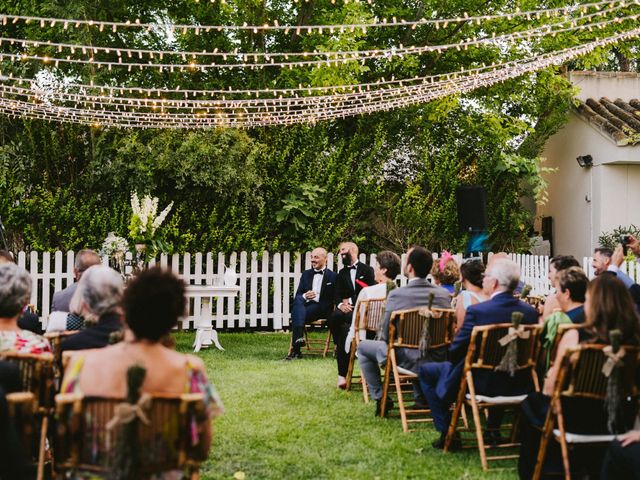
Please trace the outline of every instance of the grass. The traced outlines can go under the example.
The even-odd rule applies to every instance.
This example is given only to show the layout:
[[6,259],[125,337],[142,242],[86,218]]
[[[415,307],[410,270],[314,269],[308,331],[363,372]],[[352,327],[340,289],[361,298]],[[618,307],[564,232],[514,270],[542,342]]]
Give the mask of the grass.
[[[417,432],[403,434],[399,418],[381,419],[374,417],[375,403],[364,404],[360,391],[346,392],[335,389],[336,373],[335,359],[310,357],[291,362],[282,361],[288,349],[289,336],[281,333],[233,333],[219,335],[225,351],[210,349],[201,351],[198,355],[204,360],[209,378],[216,386],[225,405],[226,414],[215,421],[215,437],[208,461],[203,464],[201,472],[203,479],[228,479],[242,471],[247,479],[449,479],[516,478],[515,470],[482,472],[477,451],[472,450],[450,454],[432,449],[430,444],[438,435],[430,425]],[[190,352],[194,334],[180,332],[176,337],[179,351]]]

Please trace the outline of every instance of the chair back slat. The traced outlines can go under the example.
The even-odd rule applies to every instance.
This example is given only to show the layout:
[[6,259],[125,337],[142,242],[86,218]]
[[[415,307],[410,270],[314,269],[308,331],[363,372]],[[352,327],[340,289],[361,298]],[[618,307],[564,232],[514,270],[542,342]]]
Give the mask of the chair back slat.
[[386,302],[386,299],[382,298],[380,299],[368,299],[366,304],[361,324],[361,328],[368,331],[377,332],[381,327],[383,321]]
[[432,309],[433,316],[424,315],[425,309],[423,308],[412,309],[393,312],[392,317],[392,321],[395,325],[395,334],[394,339],[390,337],[395,347],[406,348],[419,348],[420,342],[422,338],[425,328],[428,328],[428,332],[430,339],[429,349],[433,349],[447,346],[452,341],[455,318],[454,311],[449,309]]
[[[556,385],[562,390],[558,393],[564,397],[580,397],[604,400],[607,394],[607,378],[601,370],[607,359],[603,351],[605,345],[582,345],[575,348],[568,349],[562,361],[563,377],[563,385]],[[638,395],[638,390],[635,379],[639,358],[640,348],[632,346],[624,346],[625,354],[623,359],[621,384],[624,389],[624,396],[633,397]]]
[[[146,413],[150,423],[137,422],[137,441],[141,471],[145,475],[181,469],[196,465],[208,457],[202,446],[206,444],[203,425],[207,420],[202,395],[191,394],[179,396],[154,396],[149,409]],[[61,470],[76,469],[92,472],[107,472],[114,462],[113,454],[122,434],[122,426],[117,426],[108,432],[107,425],[114,416],[114,412],[121,399],[94,397],[85,397],[78,395],[57,395],[56,400],[58,421],[59,425],[54,452],[56,459],[56,464]],[[191,428],[195,419],[197,427],[197,441],[193,442],[191,436]]]
[[[472,368],[495,369],[500,363],[507,349],[507,345],[504,346],[500,345],[499,340],[508,334],[511,324],[497,324],[485,326],[474,327],[471,339],[471,344],[475,346],[469,353],[467,360],[467,368]],[[517,365],[516,369],[520,370],[529,368],[535,365],[535,363],[541,327],[537,325],[523,325],[524,330],[529,332],[529,337],[525,339],[521,338],[516,339],[518,346]]]
[[0,359],[17,365],[19,369],[19,377],[22,391],[33,393],[36,401],[36,410],[41,413],[48,413],[52,407],[54,390],[53,391],[54,379],[53,356],[49,353],[37,354],[31,354],[12,352],[0,352]]

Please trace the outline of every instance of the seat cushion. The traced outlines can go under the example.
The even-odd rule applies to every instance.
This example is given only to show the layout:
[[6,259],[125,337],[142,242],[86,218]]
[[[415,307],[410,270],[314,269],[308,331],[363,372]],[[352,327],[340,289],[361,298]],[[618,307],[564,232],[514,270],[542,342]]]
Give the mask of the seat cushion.
[[[579,444],[602,443],[609,443],[613,441],[616,437],[616,435],[595,435],[577,434],[566,432],[565,437],[567,443],[572,444]],[[556,437],[560,437],[560,433],[559,429],[554,429],[553,432]]]
[[[483,403],[499,405],[504,404],[518,404],[524,401],[527,395],[510,396],[498,396],[492,397],[481,395],[475,395],[476,400]],[[471,395],[466,393],[466,399],[471,401]]]

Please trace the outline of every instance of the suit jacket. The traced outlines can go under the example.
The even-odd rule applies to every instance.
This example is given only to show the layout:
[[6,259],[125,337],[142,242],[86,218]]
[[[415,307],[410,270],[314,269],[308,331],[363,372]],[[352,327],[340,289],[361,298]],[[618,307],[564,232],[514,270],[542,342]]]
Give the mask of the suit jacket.
[[[320,308],[329,313],[332,311],[337,277],[336,273],[325,267],[322,282],[319,301]],[[313,288],[313,280],[315,276],[314,268],[303,271],[295,296],[294,302],[301,302],[305,304],[312,303],[304,299],[303,294]]]
[[118,314],[107,314],[100,318],[97,324],[89,326],[74,335],[69,336],[62,340],[61,345],[61,351],[72,350],[80,350],[106,347],[109,343],[109,338],[112,333],[120,330],[124,327]]
[[[338,272],[335,293],[334,305],[339,305],[344,298],[351,298],[351,303],[355,306],[358,296],[363,287],[356,282],[355,289],[351,279],[350,268],[345,266]],[[376,283],[373,268],[359,261],[356,266],[356,280],[359,280],[368,286],[374,285]]]
[[[531,306],[516,298],[509,292],[503,292],[489,300],[471,306],[467,309],[463,325],[456,335],[449,349],[449,357],[450,367],[445,371],[438,384],[438,395],[443,398],[448,395],[455,395],[458,390],[473,328],[477,326],[506,323],[511,323],[511,315],[515,311],[525,314],[521,324],[535,324],[538,320],[537,311]],[[531,378],[529,372],[519,372],[527,375],[516,374],[512,379],[507,372],[483,371],[474,372],[474,382],[478,393],[489,395],[514,395],[526,392],[530,386]]]
[[[389,335],[389,322],[394,311],[428,306],[430,293],[434,293],[433,307],[444,308],[451,308],[451,296],[444,288],[431,284],[428,280],[420,278],[416,278],[403,287],[392,290],[387,297],[383,322],[377,339],[388,343]],[[416,370],[420,356],[420,352],[415,349],[399,349],[397,352],[397,358],[399,366],[412,370]]]
[[77,287],[77,281],[64,289],[60,291],[54,293],[52,300],[51,311],[56,311],[69,312],[70,308],[69,307],[70,301]]

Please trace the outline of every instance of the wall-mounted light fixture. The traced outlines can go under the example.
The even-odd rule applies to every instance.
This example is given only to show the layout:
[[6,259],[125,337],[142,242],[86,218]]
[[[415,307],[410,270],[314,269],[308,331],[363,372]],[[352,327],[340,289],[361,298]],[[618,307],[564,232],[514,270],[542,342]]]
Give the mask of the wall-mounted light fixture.
[[581,168],[589,167],[593,166],[593,159],[591,155],[581,155],[576,158],[576,159],[578,163]]

